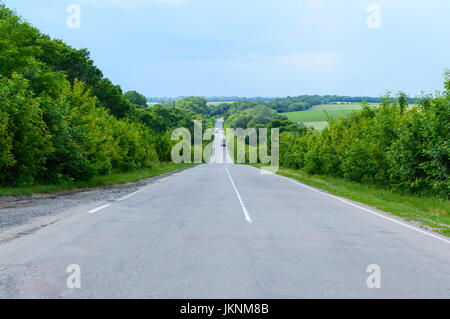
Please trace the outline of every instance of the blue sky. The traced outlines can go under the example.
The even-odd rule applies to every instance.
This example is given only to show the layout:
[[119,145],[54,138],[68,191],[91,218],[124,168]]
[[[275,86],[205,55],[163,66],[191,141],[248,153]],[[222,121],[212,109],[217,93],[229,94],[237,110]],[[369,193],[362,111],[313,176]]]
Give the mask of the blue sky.
[[[441,89],[444,69],[450,67],[450,1],[442,0],[352,0],[173,0],[4,0],[7,6],[14,9],[28,21],[52,37],[59,38],[77,48],[88,48],[96,64],[113,82],[121,85],[124,91],[134,89],[148,96],[200,95],[205,96],[294,96],[302,94],[334,94],[358,96],[362,95],[379,96],[389,90],[395,93],[401,90],[413,96],[419,95],[422,90],[430,94]],[[69,29],[66,24],[68,4],[79,4],[81,11],[81,29]],[[370,14],[366,10],[371,3],[377,4],[381,11],[381,28],[369,29],[366,22]]]

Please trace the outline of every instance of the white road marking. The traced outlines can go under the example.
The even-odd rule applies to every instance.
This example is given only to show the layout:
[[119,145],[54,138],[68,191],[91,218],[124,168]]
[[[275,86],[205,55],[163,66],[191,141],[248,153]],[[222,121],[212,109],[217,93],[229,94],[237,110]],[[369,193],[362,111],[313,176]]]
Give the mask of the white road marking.
[[[121,198],[115,201],[118,202],[119,202],[129,198],[133,196],[146,189],[148,187],[144,187],[139,190],[132,193]],[[91,213],[95,213],[105,208],[109,207],[112,203],[108,203],[110,204],[106,204],[90,211],[87,213],[93,214]]]
[[139,193],[147,188],[148,187],[144,187],[140,189],[139,190],[132,193],[123,197],[123,198],[116,200],[118,201],[122,201],[131,197]]
[[91,213],[89,214],[97,212],[111,205],[110,203],[105,205],[104,205],[90,211],[87,213]]
[[248,223],[252,223],[253,222],[243,202],[238,190],[235,185],[230,173],[226,165],[224,165],[230,180],[233,187],[238,198],[244,213],[245,218]]
[[[117,200],[115,200],[115,202],[119,202],[127,199],[141,192],[149,187],[150,186],[146,186],[142,188]],[[92,210],[87,213],[94,213],[99,211],[111,205],[111,203],[110,203],[108,204],[107,204]],[[179,175],[185,172],[186,171],[182,171],[182,172],[157,180],[159,182],[163,182],[171,178],[171,177]]]
[[315,192],[335,199],[345,203],[349,205],[360,209],[364,211],[377,216],[405,227],[416,231],[433,238],[437,239],[446,243],[450,245],[450,241],[446,239],[428,232],[412,226],[397,220],[371,210],[353,203],[343,198],[321,191],[289,178],[281,175],[276,174],[274,175],[278,177],[289,181],[297,185]]

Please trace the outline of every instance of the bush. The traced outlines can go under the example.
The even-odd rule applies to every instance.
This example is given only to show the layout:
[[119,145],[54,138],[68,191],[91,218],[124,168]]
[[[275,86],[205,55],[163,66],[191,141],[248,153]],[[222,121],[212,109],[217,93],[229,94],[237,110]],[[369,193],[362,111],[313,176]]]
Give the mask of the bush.
[[350,180],[389,187],[399,192],[422,194],[433,194],[439,197],[448,198],[450,191],[449,173],[450,141],[449,131],[450,119],[450,73],[446,71],[444,85],[446,89],[443,95],[427,96],[420,99],[416,108],[406,109],[407,98],[403,93],[399,94],[399,103],[386,94],[379,108],[372,108],[365,104],[361,113],[354,113],[347,117],[330,120],[329,126],[319,133],[313,132],[300,136],[285,132],[280,135],[280,164],[284,166],[300,168],[311,174],[329,174],[343,177]]
[[1,125],[2,129],[2,148],[1,153],[5,154],[1,156],[3,164],[0,175],[2,181],[14,185],[29,185],[33,183],[36,177],[43,168],[47,156],[53,149],[51,143],[51,137],[47,131],[47,127],[42,118],[42,111],[40,108],[39,100],[33,97],[29,89],[29,83],[21,76],[14,73],[10,79],[0,76],[0,113],[3,119]]

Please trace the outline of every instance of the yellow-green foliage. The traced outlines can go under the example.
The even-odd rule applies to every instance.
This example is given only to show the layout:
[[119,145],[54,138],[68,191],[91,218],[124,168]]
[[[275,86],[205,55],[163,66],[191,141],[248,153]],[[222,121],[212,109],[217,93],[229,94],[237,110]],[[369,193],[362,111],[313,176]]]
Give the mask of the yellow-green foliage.
[[88,180],[97,175],[118,171],[127,171],[148,167],[154,162],[170,160],[170,152],[173,142],[170,138],[171,129],[187,126],[193,135],[193,120],[198,119],[209,119],[204,124],[204,128],[213,126],[205,99],[192,97],[180,100],[176,105],[158,105],[147,107],[145,97],[134,91],[123,94],[121,88],[103,76],[101,71],[94,65],[86,49],[77,50],[58,40],[54,40],[22,20],[16,13],[0,4],[0,186],[26,186],[45,183],[69,183]]
[[143,167],[158,159],[156,153],[149,137],[149,129],[138,123],[132,123],[127,120],[118,120],[104,109],[96,106],[96,98],[90,95],[84,83],[75,80],[73,87],[66,80],[58,97],[53,99],[48,96],[34,97],[26,79],[14,73],[11,79],[0,77],[0,142],[1,149],[0,174],[2,184],[26,185],[32,184],[38,179],[46,181],[58,181],[65,178],[74,179],[86,179],[98,174],[110,172],[114,168],[128,170]]
[[0,179],[6,181],[24,183],[33,182],[33,178],[38,174],[46,159],[47,155],[53,151],[51,141],[51,137],[43,120],[39,101],[33,97],[28,87],[28,82],[18,75],[14,73],[11,79],[0,77],[0,114],[2,115],[1,134],[2,148],[0,152],[2,159],[2,164],[0,167]]
[[[75,180],[85,180],[99,174],[108,173],[115,169],[123,171],[144,167],[159,160],[154,146],[156,138],[151,138],[151,128],[147,127],[131,113],[132,105],[121,92],[120,86],[107,85],[110,80],[102,79],[101,73],[92,63],[86,50],[76,50],[66,45],[61,41],[51,39],[21,20],[14,12],[0,5],[0,99],[0,185],[31,185],[38,182],[53,183],[69,182]],[[102,98],[101,102],[92,91],[92,87]]]

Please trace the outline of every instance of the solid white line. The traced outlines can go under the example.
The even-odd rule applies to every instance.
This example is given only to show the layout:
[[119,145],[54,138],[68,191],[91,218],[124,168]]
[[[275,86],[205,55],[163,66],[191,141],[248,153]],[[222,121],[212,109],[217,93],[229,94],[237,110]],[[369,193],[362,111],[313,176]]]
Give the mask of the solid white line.
[[239,193],[237,189],[226,165],[224,165],[227,172],[232,185],[238,198],[244,213],[245,218],[248,223],[252,223],[253,222],[245,206]]
[[94,213],[99,211],[111,205],[112,204],[108,204],[101,206],[88,212],[89,213]]
[[397,220],[371,210],[353,203],[343,198],[321,191],[289,178],[281,175],[275,174],[276,176],[289,181],[297,185],[315,192],[335,199],[345,203],[349,205],[360,209],[364,211],[377,216],[405,227],[416,231],[426,235],[433,238],[440,240],[450,245],[450,241],[446,239],[428,232],[412,226]]

